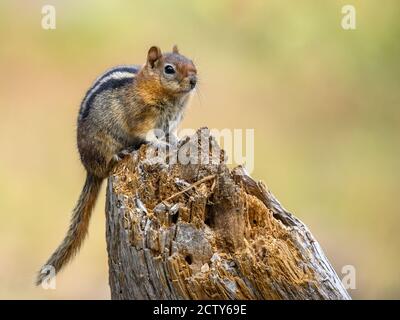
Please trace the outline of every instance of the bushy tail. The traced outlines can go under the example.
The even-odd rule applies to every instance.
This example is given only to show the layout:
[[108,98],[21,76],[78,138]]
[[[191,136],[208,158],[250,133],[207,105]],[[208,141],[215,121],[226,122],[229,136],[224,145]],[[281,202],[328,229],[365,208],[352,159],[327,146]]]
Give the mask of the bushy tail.
[[87,234],[91,213],[96,201],[103,179],[88,174],[82,191],[79,199],[73,211],[69,229],[63,241],[41,269],[37,276],[36,285],[40,285],[45,278],[48,277],[47,271],[52,267],[56,274],[60,271],[79,250]]

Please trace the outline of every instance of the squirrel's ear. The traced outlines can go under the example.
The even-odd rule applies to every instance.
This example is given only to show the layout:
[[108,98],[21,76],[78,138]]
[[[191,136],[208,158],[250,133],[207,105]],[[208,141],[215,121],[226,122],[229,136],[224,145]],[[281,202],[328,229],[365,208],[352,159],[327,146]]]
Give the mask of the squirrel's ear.
[[155,62],[162,57],[161,49],[160,48],[156,46],[153,46],[149,49],[147,59],[148,64],[152,67],[154,67]]
[[174,45],[172,51],[174,52],[172,53],[179,54],[179,51],[177,45]]

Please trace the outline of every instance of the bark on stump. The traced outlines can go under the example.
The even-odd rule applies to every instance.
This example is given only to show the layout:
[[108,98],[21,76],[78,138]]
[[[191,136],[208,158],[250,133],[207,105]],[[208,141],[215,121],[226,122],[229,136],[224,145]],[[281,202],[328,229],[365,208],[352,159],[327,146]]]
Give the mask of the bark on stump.
[[[108,181],[106,207],[107,215],[107,246],[109,261],[109,281],[112,299],[351,299],[321,248],[305,225],[290,213],[284,209],[262,182],[255,182],[241,166],[229,171],[224,160],[224,154],[206,129],[201,129],[192,137],[187,137],[179,142],[177,150],[170,152],[167,164],[161,160],[162,153],[158,153],[152,145],[143,146],[137,151],[127,156],[117,165]],[[189,164],[171,163],[175,154],[184,159],[191,159]],[[161,157],[148,157],[149,152]]]

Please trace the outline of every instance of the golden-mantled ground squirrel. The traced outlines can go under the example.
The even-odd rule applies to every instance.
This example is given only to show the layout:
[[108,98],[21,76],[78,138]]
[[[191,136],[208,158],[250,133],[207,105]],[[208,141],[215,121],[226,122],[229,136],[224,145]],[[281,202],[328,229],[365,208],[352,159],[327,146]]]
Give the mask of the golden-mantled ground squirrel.
[[38,286],[47,276],[48,265],[53,267],[55,272],[59,271],[79,250],[87,233],[91,213],[96,201],[102,182],[109,174],[122,152],[137,149],[141,144],[146,143],[146,136],[152,129],[161,129],[166,133],[179,123],[191,92],[195,88],[197,80],[197,73],[196,68],[192,61],[179,53],[175,45],[172,52],[162,54],[160,48],[154,46],[149,49],[146,63],[142,66],[120,66],[109,70],[99,77],[88,91],[81,104],[78,120],[77,141],[81,160],[87,172],[86,180],[79,199],[73,211],[69,229],[64,240],[48,260],[39,273],[36,282]]

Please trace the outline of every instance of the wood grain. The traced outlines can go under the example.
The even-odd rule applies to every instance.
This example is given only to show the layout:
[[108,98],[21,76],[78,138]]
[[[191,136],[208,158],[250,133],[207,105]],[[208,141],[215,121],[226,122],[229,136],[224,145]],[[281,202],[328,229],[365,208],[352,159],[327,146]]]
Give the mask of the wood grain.
[[153,145],[147,145],[123,159],[117,166],[108,181],[107,194],[107,247],[109,259],[109,277],[112,299],[351,299],[321,248],[306,226],[292,214],[287,212],[262,182],[254,181],[241,166],[229,171],[224,161],[224,153],[210,135],[208,130],[203,128],[198,130],[198,135],[181,140],[176,150],[171,151],[168,159],[179,153],[183,154],[192,148],[202,151],[188,164],[158,162],[163,157],[148,157],[149,151],[158,156]]

